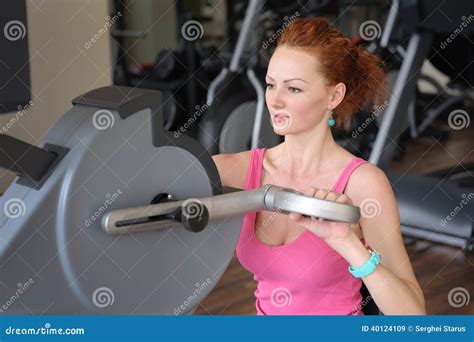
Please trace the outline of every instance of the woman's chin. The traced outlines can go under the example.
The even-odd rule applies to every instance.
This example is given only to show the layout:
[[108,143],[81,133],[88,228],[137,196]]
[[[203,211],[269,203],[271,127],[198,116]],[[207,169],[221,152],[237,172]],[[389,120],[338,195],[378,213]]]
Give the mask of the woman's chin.
[[280,131],[285,131],[289,128],[290,128],[292,123],[291,118],[292,117],[285,116],[281,117],[279,116],[277,117],[273,117],[271,121],[272,127],[273,127],[275,132]]

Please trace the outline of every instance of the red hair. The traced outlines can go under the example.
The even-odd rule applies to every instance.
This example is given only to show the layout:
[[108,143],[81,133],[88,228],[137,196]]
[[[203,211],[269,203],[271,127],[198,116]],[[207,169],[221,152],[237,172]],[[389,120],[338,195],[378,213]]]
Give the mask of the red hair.
[[323,17],[298,19],[291,23],[278,39],[278,46],[285,46],[299,48],[317,58],[319,70],[329,85],[335,85],[340,82],[346,84],[346,93],[344,99],[335,109],[333,115],[337,128],[344,127],[348,129],[347,125],[350,119],[355,112],[362,109],[366,106],[370,108],[374,105],[379,105],[385,101],[387,95],[385,78],[382,61],[375,55],[367,51],[364,47],[353,45],[350,40],[339,31],[332,27]]

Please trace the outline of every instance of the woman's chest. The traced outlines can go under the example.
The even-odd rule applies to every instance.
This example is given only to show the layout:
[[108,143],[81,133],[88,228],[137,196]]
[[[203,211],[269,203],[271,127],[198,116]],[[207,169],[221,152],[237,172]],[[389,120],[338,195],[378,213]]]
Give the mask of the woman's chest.
[[[279,246],[291,243],[295,241],[305,232],[305,228],[290,218],[289,215],[279,212],[272,212],[263,211],[257,212],[254,227],[254,236],[262,243],[271,246]],[[289,188],[304,192],[311,187],[319,189],[330,189],[334,192],[334,187],[337,181],[337,177],[332,174],[318,177],[317,182],[313,180],[311,182],[303,180],[296,181],[283,177],[267,176],[263,173],[260,185],[271,184]],[[359,224],[351,225],[351,228],[362,239],[362,235]]]
[[256,280],[259,281],[298,283],[303,287],[307,284],[313,289],[328,286],[332,283],[334,278],[343,277],[347,272],[347,262],[322,239],[308,231],[290,243],[283,246],[272,247],[263,245],[261,242],[253,240],[249,243],[241,243],[237,249],[237,254],[240,262],[246,269],[253,273]]

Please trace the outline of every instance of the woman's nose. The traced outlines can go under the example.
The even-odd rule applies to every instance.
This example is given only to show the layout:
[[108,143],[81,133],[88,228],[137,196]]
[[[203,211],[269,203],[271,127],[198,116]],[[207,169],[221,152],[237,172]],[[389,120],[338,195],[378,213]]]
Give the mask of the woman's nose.
[[280,109],[284,107],[285,103],[283,98],[279,91],[275,89],[271,93],[267,93],[267,104],[268,104],[270,108]]

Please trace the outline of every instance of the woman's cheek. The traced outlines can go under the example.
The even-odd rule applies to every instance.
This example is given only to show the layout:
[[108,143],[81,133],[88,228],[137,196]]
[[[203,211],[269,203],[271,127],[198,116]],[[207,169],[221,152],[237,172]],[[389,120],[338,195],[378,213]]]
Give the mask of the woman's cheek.
[[311,115],[308,115],[312,121],[317,121],[321,120],[324,116],[327,110],[323,99],[317,99],[313,98],[304,98],[306,99],[300,101],[298,105],[299,106],[300,106],[302,113],[306,113]]
[[296,99],[293,104],[294,111],[301,120],[305,122],[310,122],[314,120],[315,106],[315,105],[314,101],[312,101],[306,98],[302,98],[300,99]]

